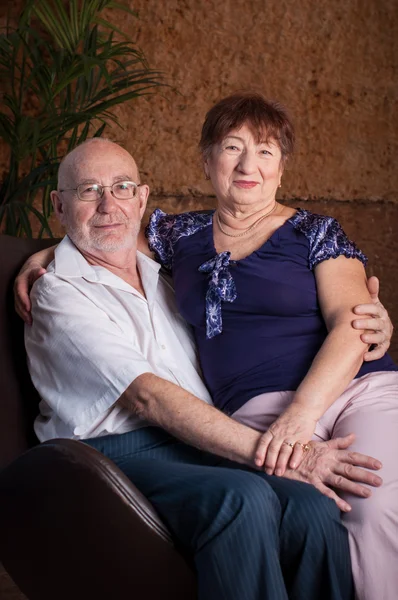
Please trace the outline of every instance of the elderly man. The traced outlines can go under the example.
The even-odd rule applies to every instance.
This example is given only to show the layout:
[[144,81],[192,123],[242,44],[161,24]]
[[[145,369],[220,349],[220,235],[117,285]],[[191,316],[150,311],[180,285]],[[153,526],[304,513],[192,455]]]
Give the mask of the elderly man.
[[[340,522],[338,505],[311,486],[300,482],[315,479],[365,496],[366,489],[357,482],[380,485],[379,477],[359,467],[378,468],[376,460],[347,452],[351,438],[315,445],[306,456],[303,467],[286,473],[284,478],[271,477],[249,468],[262,435],[216,411],[201,379],[191,334],[178,314],[169,280],[159,272],[159,265],[137,250],[139,230],[149,191],[148,186],[140,183],[136,164],[128,152],[107,140],[93,139],[73,150],[60,165],[58,190],[51,193],[54,209],[67,231],[46,274],[35,283],[32,292],[33,325],[26,328],[26,343],[32,379],[42,398],[35,429],[40,441],[60,436],[83,440],[111,458],[150,500],[184,550],[194,558],[198,579],[199,598],[206,599],[347,599],[353,597],[347,536]],[[356,461],[351,478],[332,479],[338,464]],[[341,509],[348,509],[344,502],[334,496]]]

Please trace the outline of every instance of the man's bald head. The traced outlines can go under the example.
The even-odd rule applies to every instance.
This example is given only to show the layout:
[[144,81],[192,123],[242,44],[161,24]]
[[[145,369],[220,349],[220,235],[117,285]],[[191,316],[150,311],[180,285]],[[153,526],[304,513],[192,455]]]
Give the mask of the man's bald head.
[[[60,164],[58,182],[58,190],[51,193],[51,197],[55,211],[70,238],[82,252],[97,252],[108,253],[130,249],[136,244],[136,240],[149,191],[148,186],[144,184],[135,188],[135,195],[125,198],[117,196],[117,186],[131,182],[139,184],[138,168],[132,156],[123,148],[117,144],[106,139],[92,138],[78,146],[66,156]],[[92,201],[82,200],[77,191],[80,185],[86,190],[99,185],[100,195]]]
[[63,158],[60,164],[58,174],[58,190],[67,189],[76,184],[76,176],[78,171],[85,171],[84,165],[88,162],[95,156],[96,160],[101,160],[101,157],[105,157],[105,161],[113,156],[122,158],[126,161],[131,162],[131,173],[130,177],[135,183],[140,183],[140,178],[137,165],[130,153],[119,145],[106,138],[99,138],[97,137],[88,139],[76,147]]

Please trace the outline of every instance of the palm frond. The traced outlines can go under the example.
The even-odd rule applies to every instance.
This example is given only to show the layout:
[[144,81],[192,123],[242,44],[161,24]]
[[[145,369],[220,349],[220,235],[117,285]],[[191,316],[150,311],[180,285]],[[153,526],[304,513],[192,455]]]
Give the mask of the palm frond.
[[0,115],[0,136],[10,149],[9,169],[0,183],[0,230],[15,235],[32,236],[32,218],[39,222],[39,235],[51,235],[48,219],[51,213],[50,192],[56,181],[60,153],[71,150],[91,135],[99,137],[110,123],[120,126],[117,116],[113,111],[118,105],[155,92],[159,87],[165,85],[162,73],[149,68],[144,54],[123,31],[103,17],[102,11],[107,9],[123,11],[129,16],[137,19],[137,14],[124,4],[110,0],[55,0],[26,0],[16,28],[12,28],[9,21],[0,35],[0,79],[4,82]]

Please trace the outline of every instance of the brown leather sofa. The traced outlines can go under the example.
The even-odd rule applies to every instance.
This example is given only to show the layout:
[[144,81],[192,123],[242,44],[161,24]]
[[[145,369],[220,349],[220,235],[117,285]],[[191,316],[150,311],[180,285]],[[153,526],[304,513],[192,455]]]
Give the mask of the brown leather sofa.
[[39,445],[33,434],[32,423],[36,414],[39,399],[31,383],[27,369],[23,337],[23,323],[13,311],[12,285],[19,268],[30,254],[55,242],[36,240],[24,240],[0,235],[0,544],[0,561],[29,600],[153,600],[157,599],[192,600],[196,597],[196,582],[193,568],[172,543],[170,534],[146,499],[112,462],[92,448],[74,440],[55,440]]

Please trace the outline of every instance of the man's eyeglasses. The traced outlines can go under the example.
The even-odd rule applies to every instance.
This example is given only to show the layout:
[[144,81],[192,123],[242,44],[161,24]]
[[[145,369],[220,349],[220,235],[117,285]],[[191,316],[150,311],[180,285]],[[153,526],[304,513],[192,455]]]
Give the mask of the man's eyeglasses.
[[77,191],[77,195],[80,200],[86,202],[90,202],[97,201],[101,199],[106,188],[110,188],[112,194],[116,199],[127,200],[135,197],[137,193],[137,190],[140,185],[130,181],[120,181],[122,182],[117,182],[110,186],[104,186],[100,184],[81,184],[75,188],[58,190],[61,192],[70,191]]

